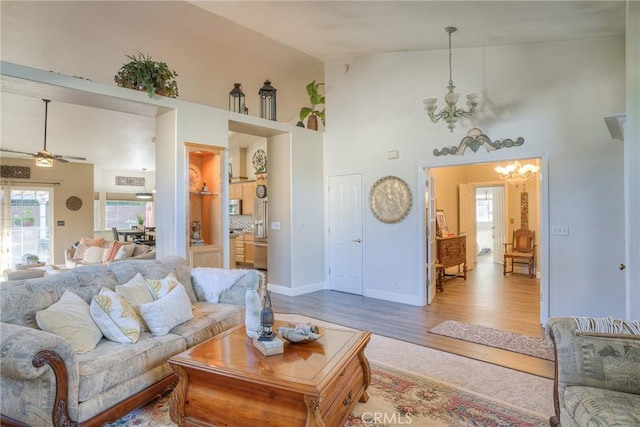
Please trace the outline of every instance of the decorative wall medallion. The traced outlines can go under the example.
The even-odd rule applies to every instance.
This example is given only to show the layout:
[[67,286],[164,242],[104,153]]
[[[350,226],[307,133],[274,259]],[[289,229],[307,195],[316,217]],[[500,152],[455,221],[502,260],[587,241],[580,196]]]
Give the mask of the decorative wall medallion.
[[257,149],[253,155],[252,161],[254,167],[255,173],[265,173],[267,170],[267,156],[265,151],[261,149]]
[[83,202],[82,201],[79,197],[75,196],[70,196],[66,201],[66,207],[70,210],[75,211],[79,210],[82,206]]
[[198,167],[193,164],[189,166],[189,191],[195,193],[200,192],[201,188],[202,180],[201,173]]
[[374,216],[380,221],[384,223],[396,223],[401,221],[407,216],[411,209],[412,205],[412,196],[410,188],[405,181],[400,178],[393,176],[385,176],[374,183],[370,190],[369,199],[370,209]]
[[472,128],[462,140],[458,146],[444,147],[440,150],[434,148],[433,153],[435,156],[450,155],[450,154],[463,155],[466,148],[470,148],[474,153],[477,152],[480,146],[484,145],[487,151],[488,152],[504,148],[510,148],[516,146],[520,146],[524,144],[524,138],[520,137],[515,140],[507,139],[497,140],[494,142],[478,128]]
[[0,165],[0,174],[2,178],[13,178],[26,179],[30,179],[30,167],[18,166]]

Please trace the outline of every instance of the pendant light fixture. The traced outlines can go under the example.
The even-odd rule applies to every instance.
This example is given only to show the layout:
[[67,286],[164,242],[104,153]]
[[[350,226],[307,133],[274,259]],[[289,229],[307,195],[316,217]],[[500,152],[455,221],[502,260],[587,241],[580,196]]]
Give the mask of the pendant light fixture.
[[455,27],[446,27],[445,30],[449,36],[449,84],[447,87],[449,90],[445,97],[446,106],[440,112],[436,113],[436,106],[437,98],[428,98],[423,100],[424,107],[433,123],[436,123],[443,118],[447,123],[451,133],[455,127],[457,122],[460,117],[471,118],[475,112],[479,99],[479,94],[471,94],[467,95],[467,104],[470,109],[466,111],[462,108],[456,106],[460,94],[453,91],[455,87],[452,80],[452,64],[451,41],[451,34],[458,29]]
[[145,191],[136,193],[135,197],[138,199],[147,200],[153,199],[153,194],[147,191],[146,186],[146,168],[143,168],[143,180],[144,190]]

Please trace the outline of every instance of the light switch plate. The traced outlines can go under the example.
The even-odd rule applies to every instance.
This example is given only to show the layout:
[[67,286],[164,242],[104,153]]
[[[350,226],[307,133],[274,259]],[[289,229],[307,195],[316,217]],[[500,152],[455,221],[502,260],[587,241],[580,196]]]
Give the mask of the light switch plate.
[[553,225],[551,229],[551,235],[568,236],[569,234],[569,226],[567,225]]
[[275,230],[279,230],[280,228],[280,222],[271,222],[271,229]]

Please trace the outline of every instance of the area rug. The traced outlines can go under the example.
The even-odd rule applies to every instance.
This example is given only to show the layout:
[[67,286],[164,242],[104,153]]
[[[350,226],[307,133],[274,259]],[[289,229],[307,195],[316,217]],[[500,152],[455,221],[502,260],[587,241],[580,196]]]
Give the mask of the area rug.
[[[367,403],[358,403],[344,427],[385,427],[407,425],[424,427],[453,426],[540,426],[547,425],[546,417],[492,399],[467,390],[426,377],[379,365],[371,361],[371,382],[368,391],[370,397]],[[170,420],[168,394],[134,411],[117,421],[106,426],[142,426],[167,427],[176,425]]]
[[545,339],[537,337],[533,337],[487,327],[460,322],[451,320],[448,320],[428,330],[429,333],[445,336],[471,342],[515,352],[535,357],[552,361],[554,360],[554,356]]

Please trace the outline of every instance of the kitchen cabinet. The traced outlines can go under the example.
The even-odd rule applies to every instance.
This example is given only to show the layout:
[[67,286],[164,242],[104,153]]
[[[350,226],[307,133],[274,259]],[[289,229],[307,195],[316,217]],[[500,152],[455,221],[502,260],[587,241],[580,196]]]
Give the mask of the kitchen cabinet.
[[229,250],[231,254],[229,258],[229,269],[235,269],[236,267],[236,258],[235,254],[236,242],[237,236],[233,235],[231,235],[229,241]]
[[191,267],[222,267],[221,235],[222,231],[220,189],[220,180],[221,150],[213,147],[194,144],[184,144],[188,151],[188,164],[189,178],[187,183],[189,198],[187,217],[188,221],[186,234],[188,251],[187,256]]
[[245,233],[244,238],[244,263],[254,265],[254,235],[249,233]]
[[255,198],[256,181],[244,181],[246,182],[231,183],[229,186],[229,199],[242,199],[242,215],[253,215],[253,202]]
[[230,191],[230,195],[229,198],[232,199],[243,199],[242,190],[242,184],[244,183],[231,183],[229,186]]
[[245,255],[244,238],[244,234],[241,234],[236,237],[235,242],[235,257],[236,263],[244,263],[245,261]]
[[256,182],[251,180],[250,182],[246,182],[242,183],[242,211],[243,215],[253,215],[254,209],[253,203],[255,198]]

